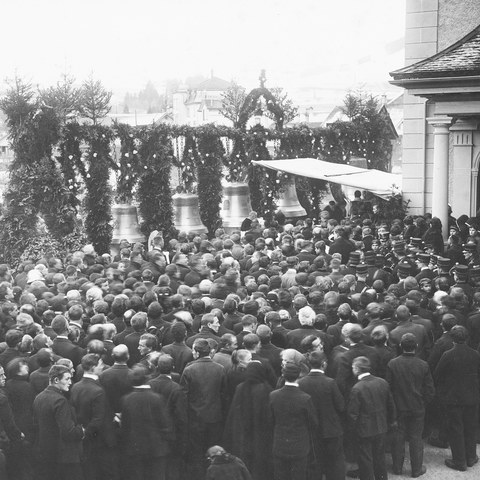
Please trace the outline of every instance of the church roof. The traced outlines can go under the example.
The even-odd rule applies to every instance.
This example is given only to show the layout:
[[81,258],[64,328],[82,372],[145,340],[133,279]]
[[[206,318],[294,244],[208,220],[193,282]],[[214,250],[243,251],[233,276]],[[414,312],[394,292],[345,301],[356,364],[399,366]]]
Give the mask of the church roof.
[[230,82],[224,80],[214,76],[198,84],[192,88],[192,90],[201,91],[225,91],[231,86]]
[[394,82],[409,79],[424,79],[444,77],[463,77],[480,75],[480,25],[461,39],[447,48],[434,55],[407,67],[391,72],[390,75],[394,78]]

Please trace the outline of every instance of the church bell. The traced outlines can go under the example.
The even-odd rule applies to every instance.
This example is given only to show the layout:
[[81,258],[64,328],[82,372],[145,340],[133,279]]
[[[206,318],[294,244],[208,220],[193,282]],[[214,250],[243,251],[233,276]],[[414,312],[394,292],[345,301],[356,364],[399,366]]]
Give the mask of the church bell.
[[200,218],[199,211],[199,200],[197,195],[191,194],[176,194],[172,196],[175,215],[175,228],[180,231],[199,233],[207,233],[208,229],[203,224]]
[[112,206],[113,228],[112,242],[111,246],[113,251],[117,250],[121,240],[126,239],[131,244],[139,242],[142,243],[145,241],[145,237],[141,232],[139,227],[137,213],[137,209],[135,206],[127,204],[115,204]]
[[223,227],[227,234],[235,230],[239,230],[244,219],[248,216],[251,211],[250,193],[248,184],[240,182],[225,184],[223,188],[223,199],[221,213],[223,221]]
[[285,186],[284,191],[280,192],[277,209],[283,213],[287,219],[306,216],[306,211],[301,205],[298,199],[295,184],[294,178],[290,178],[288,182]]

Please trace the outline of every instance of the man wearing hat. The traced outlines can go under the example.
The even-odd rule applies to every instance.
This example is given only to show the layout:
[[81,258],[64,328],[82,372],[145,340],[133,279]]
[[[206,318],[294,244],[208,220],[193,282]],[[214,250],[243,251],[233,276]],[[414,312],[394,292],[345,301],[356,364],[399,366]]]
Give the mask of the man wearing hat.
[[477,250],[478,248],[478,244],[473,241],[469,240],[464,246],[463,253],[466,263],[469,266],[478,265],[480,264],[480,260],[479,255]]
[[[412,259],[407,256],[406,251],[406,246],[405,241],[399,240],[394,243],[391,254],[394,256],[390,256],[390,261],[392,268],[392,274],[400,279],[400,277],[398,273],[399,265],[407,263],[411,266],[407,276],[410,275],[414,275],[418,272],[415,263]],[[405,272],[405,265],[403,269]]]
[[431,255],[429,254],[421,252],[416,255],[415,263],[417,267],[420,271],[415,277],[418,283],[421,279],[426,278],[432,280],[435,276],[433,272],[429,267]]
[[473,297],[474,291],[472,286],[468,282],[468,266],[458,264],[453,267],[452,271],[454,280],[453,287],[460,287],[468,298],[470,303]]
[[368,272],[368,268],[367,264],[363,263],[359,264],[357,264],[355,269],[356,271],[356,280],[357,280],[355,288],[355,293],[361,293],[366,289],[368,288],[367,281]]
[[312,446],[311,441],[318,427],[318,419],[310,395],[300,390],[297,381],[300,374],[300,366],[294,363],[289,362],[282,368],[282,373],[285,379],[284,387],[270,393],[270,407],[272,412],[274,428],[273,439],[273,461],[275,478],[298,480],[306,480],[308,456]]
[[355,247],[353,243],[350,239],[350,228],[342,227],[337,227],[335,231],[335,240],[331,245],[329,249],[329,254],[332,255],[335,253],[340,253],[342,256],[342,263],[345,264],[348,262],[350,252],[354,251]]
[[473,286],[474,292],[480,292],[480,265],[474,265],[469,267],[469,274],[470,282]]
[[442,257],[438,257],[437,260],[437,274],[434,279],[434,281],[439,278],[441,277],[446,278],[450,286],[452,286],[454,282],[454,280],[451,274],[450,273],[450,261],[448,258]]

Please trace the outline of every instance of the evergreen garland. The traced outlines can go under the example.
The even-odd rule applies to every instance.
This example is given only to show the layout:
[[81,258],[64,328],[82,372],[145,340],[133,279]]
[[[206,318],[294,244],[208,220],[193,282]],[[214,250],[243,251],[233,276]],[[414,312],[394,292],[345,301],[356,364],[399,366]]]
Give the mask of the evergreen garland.
[[1,230],[1,251],[4,261],[15,264],[31,238],[38,233],[38,215],[42,213],[51,235],[60,238],[73,230],[74,222],[74,212],[69,208],[68,191],[64,185],[60,170],[52,156],[52,150],[59,138],[60,122],[54,110],[41,104],[35,97],[30,85],[17,80],[14,86],[2,100],[0,106],[5,113],[9,134],[14,155],[14,159],[10,166],[10,174],[9,183],[5,195],[6,209],[0,222]]
[[181,176],[181,184],[178,189],[183,193],[196,193],[196,189],[195,187],[197,178],[196,167],[199,161],[197,147],[195,140],[192,133],[188,131],[185,136],[185,143],[182,157],[177,159],[176,160],[176,165],[180,168]]
[[206,125],[197,128],[196,132],[197,136],[197,145],[200,155],[196,159],[196,166],[198,181],[198,189],[200,216],[203,224],[206,226],[210,234],[213,235],[216,229],[221,227],[222,221],[220,214],[220,206],[222,201],[223,191],[221,182],[222,176],[222,165],[225,153],[223,145],[214,125]]
[[112,191],[109,183],[110,169],[112,165],[111,152],[111,144],[113,137],[111,129],[100,125],[82,125],[83,139],[87,146],[87,151],[84,155],[86,166],[84,179],[87,190],[85,201],[85,208],[86,212],[85,227],[89,239],[98,254],[102,254],[110,251],[110,246],[113,231],[111,210],[112,196]]
[[138,155],[140,146],[140,142],[137,136],[138,129],[126,124],[115,122],[113,129],[115,136],[120,139],[120,153],[118,161],[115,165],[117,172],[117,186],[115,194],[115,200],[119,203],[131,203],[133,197],[133,193],[138,181],[141,170],[142,162]]
[[173,225],[173,218],[172,195],[170,184],[171,168],[173,156],[168,127],[164,125],[154,125],[143,128],[139,134],[142,140],[140,145],[139,156],[142,161],[138,184],[137,198],[139,202],[139,208],[142,219],[141,228],[142,233],[148,238],[152,231],[159,230],[163,232],[165,239],[169,240],[169,233]]
[[278,188],[280,180],[277,177],[277,172],[254,165],[251,160],[271,160],[266,144],[269,137],[269,133],[265,128],[260,125],[255,125],[250,130],[246,138],[245,145],[247,156],[250,162],[248,173],[250,193],[252,208],[259,216],[263,216],[268,221],[272,220],[276,205],[275,199],[278,194]]

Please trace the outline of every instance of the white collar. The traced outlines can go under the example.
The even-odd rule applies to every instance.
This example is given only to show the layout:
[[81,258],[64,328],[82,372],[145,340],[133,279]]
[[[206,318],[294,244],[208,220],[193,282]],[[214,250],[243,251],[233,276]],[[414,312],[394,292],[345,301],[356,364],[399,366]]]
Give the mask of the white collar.
[[83,375],[83,378],[89,378],[94,380],[98,380],[98,376],[94,374],[86,373],[86,371]]
[[285,381],[285,386],[293,386],[298,387],[299,385],[295,382],[291,382]]
[[313,369],[313,368],[309,371],[312,372],[316,372],[325,373],[324,370],[320,369]]
[[151,389],[150,385],[141,385],[139,386],[135,386],[134,389],[138,390],[142,390]]
[[364,373],[363,373],[358,376],[358,380],[360,380],[366,377],[367,376],[372,375],[368,372]]

